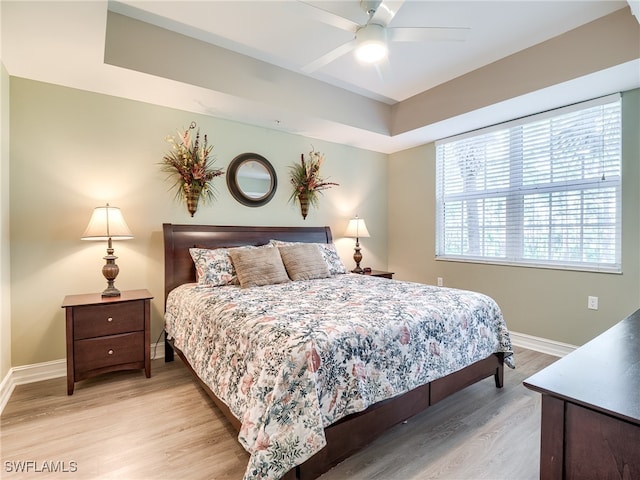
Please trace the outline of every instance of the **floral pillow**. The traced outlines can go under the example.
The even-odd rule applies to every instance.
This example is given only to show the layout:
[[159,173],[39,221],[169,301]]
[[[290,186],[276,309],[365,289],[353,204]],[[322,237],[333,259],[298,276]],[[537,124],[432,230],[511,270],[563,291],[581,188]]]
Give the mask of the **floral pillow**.
[[189,251],[194,262],[196,270],[196,278],[199,285],[208,287],[230,285],[237,283],[236,274],[227,248],[208,249],[200,248],[190,248]]
[[195,247],[189,249],[192,258],[196,269],[196,277],[198,285],[208,287],[231,285],[238,285],[238,279],[236,270],[232,262],[230,254],[232,250],[272,248],[273,244],[264,244],[266,245],[254,246],[250,245],[239,247],[227,248],[223,247],[217,248],[207,248]]
[[[337,252],[335,245],[332,243],[329,244],[325,243],[312,243],[318,246],[321,254],[328,266],[330,275],[342,274],[346,274],[347,270]],[[303,242],[289,242],[271,239],[270,243],[275,246],[292,245],[299,243],[305,243]]]
[[319,243],[320,251],[323,257],[327,263],[331,275],[342,274],[346,274],[347,270],[340,257],[333,243],[329,244],[325,244]]

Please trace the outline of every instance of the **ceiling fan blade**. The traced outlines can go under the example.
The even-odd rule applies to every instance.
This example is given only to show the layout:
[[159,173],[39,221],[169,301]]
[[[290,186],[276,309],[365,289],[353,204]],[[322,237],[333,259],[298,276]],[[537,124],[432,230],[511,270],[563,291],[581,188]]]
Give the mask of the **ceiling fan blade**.
[[316,5],[299,0],[290,5],[297,5],[303,8],[298,9],[301,13],[303,15],[313,20],[327,24],[336,28],[355,33],[360,26],[359,24],[351,20],[324,9]]
[[340,46],[301,68],[304,73],[310,73],[329,64],[338,58],[348,53],[354,48],[356,44],[355,39]]
[[405,0],[385,0],[380,3],[371,19],[370,19],[369,23],[373,23],[378,24],[383,26],[387,26],[392,20],[398,11],[403,5]]
[[408,42],[437,41],[465,41],[468,37],[471,28],[466,27],[399,27],[397,28],[391,28],[387,29],[387,33],[388,37],[391,41]]

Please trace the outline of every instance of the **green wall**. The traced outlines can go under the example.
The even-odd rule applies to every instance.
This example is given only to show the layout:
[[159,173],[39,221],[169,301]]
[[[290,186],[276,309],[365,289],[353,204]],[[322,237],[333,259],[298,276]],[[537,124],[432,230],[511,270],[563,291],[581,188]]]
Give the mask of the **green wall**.
[[9,136],[9,112],[10,101],[9,76],[4,66],[0,60],[0,189],[0,379],[4,379],[11,368],[11,325],[10,296],[10,255],[9,222],[10,217],[9,206],[9,173],[10,169]]
[[[12,367],[65,358],[64,312],[60,306],[65,295],[103,291],[107,284],[101,273],[107,243],[80,241],[94,207],[108,203],[120,207],[135,239],[113,243],[120,271],[115,285],[121,289],[147,288],[156,297],[152,302],[152,340],[157,339],[163,328],[163,257],[161,227],[163,222],[233,225],[330,225],[339,251],[347,267],[353,266],[353,239],[341,238],[349,219],[357,214],[365,218],[372,237],[362,242],[365,265],[386,270],[387,262],[387,155],[149,104],[11,77],[10,143],[11,315]],[[224,176],[214,180],[219,196],[214,204],[202,206],[192,219],[183,204],[177,203],[159,163],[170,145],[164,139],[190,124],[193,119],[214,146],[218,166],[225,169],[236,155],[247,152],[262,154],[274,165],[279,183],[277,193],[268,205],[256,208],[247,207],[235,201],[227,189]],[[304,221],[297,207],[289,204],[288,168],[311,149],[311,145],[326,156],[322,174],[341,185],[324,192],[319,209],[312,209]]]
[[[331,225],[339,252],[347,266],[352,265],[353,239],[341,238],[349,218],[356,214],[365,218],[372,237],[362,241],[365,266],[397,272],[395,278],[433,284],[442,276],[446,286],[482,291],[494,297],[502,307],[511,331],[580,346],[636,309],[640,303],[640,139],[640,90],[623,94],[623,275],[434,261],[434,221],[435,147],[429,144],[387,156],[383,154],[144,103],[11,77],[9,93],[3,94],[2,113],[10,118],[10,129],[3,124],[2,170],[3,194],[0,211],[11,224],[2,230],[3,236],[10,230],[10,246],[3,242],[2,252],[11,252],[10,283],[5,281],[1,289],[8,294],[1,305],[12,310],[2,317],[2,336],[11,336],[12,367],[65,358],[64,313],[60,306],[64,295],[102,291],[106,283],[100,272],[106,247],[100,242],[79,241],[94,207],[108,202],[121,208],[136,238],[115,244],[120,274],[115,284],[122,289],[148,288],[152,293],[152,336],[154,341],[162,331],[163,261],[161,227],[162,222],[243,225]],[[208,136],[220,167],[224,168],[239,153],[254,152],[269,158],[276,170],[280,187],[272,201],[264,207],[250,208],[237,203],[227,190],[223,176],[216,180],[218,199],[211,205],[203,205],[192,219],[183,205],[176,203],[158,163],[169,147],[164,139],[194,120]],[[341,185],[326,192],[319,207],[303,220],[296,207],[288,204],[288,167],[312,146],[326,155],[323,173]],[[587,295],[599,296],[599,311],[586,309]],[[10,208],[5,187],[7,173],[10,177]],[[8,273],[7,260],[0,265]]]

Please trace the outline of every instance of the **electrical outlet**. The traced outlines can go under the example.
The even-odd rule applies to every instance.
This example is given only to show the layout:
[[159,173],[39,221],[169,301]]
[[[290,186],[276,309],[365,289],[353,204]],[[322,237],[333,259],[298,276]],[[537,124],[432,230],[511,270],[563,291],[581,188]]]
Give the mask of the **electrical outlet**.
[[598,310],[598,297],[594,296],[588,296],[588,303],[587,305],[588,309],[594,310]]
[[443,278],[441,277],[437,277],[437,286],[443,286]]

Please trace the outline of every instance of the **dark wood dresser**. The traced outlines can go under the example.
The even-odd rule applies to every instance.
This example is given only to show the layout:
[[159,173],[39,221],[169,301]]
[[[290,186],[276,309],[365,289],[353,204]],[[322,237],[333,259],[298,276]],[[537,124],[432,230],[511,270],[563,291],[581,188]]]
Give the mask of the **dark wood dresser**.
[[640,309],[628,317],[596,338],[524,381],[525,386],[542,394],[540,479],[640,479]]
[[102,297],[100,293],[65,296],[62,306],[66,311],[67,386],[68,395],[73,394],[75,382],[100,374],[119,370],[136,369],[144,369],[147,379],[150,375],[150,300],[154,297],[145,289],[137,290],[123,291],[119,297]]

